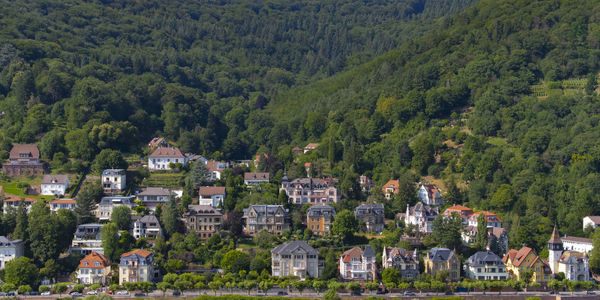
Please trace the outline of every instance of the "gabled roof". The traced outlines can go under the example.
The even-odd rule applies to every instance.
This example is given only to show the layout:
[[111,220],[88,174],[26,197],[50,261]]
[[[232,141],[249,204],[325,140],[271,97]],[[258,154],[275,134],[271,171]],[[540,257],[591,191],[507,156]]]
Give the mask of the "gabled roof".
[[303,253],[313,255],[318,255],[318,251],[310,246],[304,241],[292,241],[279,245],[272,250],[271,249],[271,253],[282,255],[290,255],[294,253]]
[[434,185],[432,184],[422,184],[421,186],[426,190],[428,198],[431,199],[435,199],[436,193],[441,191]]
[[[110,266],[110,264],[108,260],[103,254],[93,251],[82,259],[79,264],[78,268],[105,268]],[[100,265],[95,265],[96,261]]]
[[448,261],[451,256],[453,255],[454,251],[451,250],[446,248],[433,248],[428,252],[428,256],[429,260],[434,261]]
[[228,164],[223,162],[213,161],[207,161],[206,165],[207,169],[211,172],[220,172],[225,169],[228,168]]
[[491,251],[480,251],[475,253],[475,254],[468,258],[467,262],[465,264],[475,267],[479,266],[492,265],[498,266],[500,267],[504,267],[504,263],[503,263],[501,258],[497,255]]
[[481,211],[471,215],[469,218],[471,220],[477,220],[478,216],[482,214],[485,216],[487,222],[502,222],[502,220],[495,214],[488,211]]
[[225,195],[225,187],[204,186],[203,186],[201,187],[199,187],[199,195],[202,196]]
[[360,216],[372,214],[375,215],[383,215],[384,213],[384,208],[383,204],[362,204],[355,208],[354,212],[355,216]]
[[74,199],[59,199],[51,201],[50,200],[49,204],[76,204],[76,200]]
[[9,159],[39,159],[40,155],[39,150],[35,144],[14,144],[12,149],[11,150],[9,155]]
[[135,222],[147,223],[145,224],[152,223],[156,223],[159,227],[160,225],[158,218],[154,215],[147,215],[145,216],[144,216]]
[[66,175],[44,175],[42,179],[41,184],[66,184],[68,180],[68,176]]
[[0,247],[10,247],[15,246],[22,243],[24,241],[20,240],[12,240],[4,236],[0,236]]
[[159,147],[148,157],[151,158],[184,158],[184,156],[180,150],[178,148],[174,147]]
[[405,262],[410,263],[417,263],[419,262],[416,248],[415,247],[415,251],[409,251],[402,248],[392,247],[384,247],[383,251],[384,251],[388,261],[392,261],[396,259],[400,259]]
[[531,253],[537,257],[537,258],[533,260],[534,264],[538,257],[534,250],[528,247],[523,247],[519,250],[512,249],[507,252],[502,259],[503,263],[507,264],[509,257],[513,266],[519,267],[523,263],[525,258]]
[[320,144],[318,143],[311,143],[307,144],[304,148],[306,150],[313,150],[319,147]]
[[584,218],[589,218],[593,223],[597,225],[600,224],[600,216],[587,216]]
[[195,215],[209,215],[222,216],[222,213],[218,210],[212,207],[213,206],[203,205],[188,205],[188,210],[185,214],[186,216]]
[[454,213],[457,213],[462,216],[469,216],[473,214],[473,210],[468,207],[461,205],[457,205],[450,207],[445,210],[442,215],[447,216],[449,216]]
[[258,216],[273,216],[279,211],[281,211],[284,216],[287,216],[287,212],[282,205],[252,205],[248,208],[244,209],[244,217],[247,217],[248,215],[251,211],[255,211]]
[[144,188],[141,192],[136,195],[138,196],[169,196],[171,191],[162,187],[146,187],[148,188]]
[[351,262],[353,258],[361,260],[363,255],[363,250],[359,247],[354,247],[344,252],[341,256],[341,258],[342,262],[346,263]]
[[398,194],[399,192],[399,188],[398,190],[399,184],[399,180],[390,180],[382,186],[382,190],[385,194],[387,191],[385,191],[389,188],[393,188],[393,192],[394,194]]
[[145,257],[152,255],[152,252],[145,250],[141,249],[137,249],[123,254],[121,256],[122,258],[133,255],[138,255],[145,258]]

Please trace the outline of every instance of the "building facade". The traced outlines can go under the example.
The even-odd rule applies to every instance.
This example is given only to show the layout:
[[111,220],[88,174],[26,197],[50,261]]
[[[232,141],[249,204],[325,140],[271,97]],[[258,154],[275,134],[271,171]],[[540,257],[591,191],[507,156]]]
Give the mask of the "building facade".
[[402,278],[406,278],[416,280],[420,274],[419,265],[419,261],[418,252],[416,247],[414,251],[409,251],[401,248],[389,247],[384,247],[382,255],[382,265],[383,269],[394,268],[398,270]]
[[226,191],[225,187],[203,186],[199,188],[199,205],[206,205],[211,206],[217,208],[223,206],[225,199],[226,195]]
[[188,232],[195,232],[200,238],[209,238],[221,230],[223,223],[223,214],[218,210],[211,206],[203,205],[189,205],[187,210],[184,215],[185,224]]
[[74,199],[57,199],[59,200],[55,200],[48,202],[51,211],[56,212],[61,209],[65,209],[71,211],[73,211],[76,207],[76,200]]
[[446,248],[432,248],[426,255],[424,258],[425,273],[430,274],[435,276],[438,272],[443,271],[448,271],[448,279],[452,281],[456,281],[460,279],[461,264],[460,260],[454,251]]
[[399,180],[389,180],[387,183],[382,186],[382,191],[386,199],[391,199],[395,194],[396,196],[399,192]]
[[575,237],[566,235],[560,238],[563,245],[563,249],[573,251],[585,253],[590,253],[593,249],[593,240],[588,238]]
[[500,257],[491,251],[478,251],[465,262],[465,274],[467,278],[478,280],[504,280],[508,278],[505,265]]
[[21,240],[13,240],[8,238],[4,236],[0,236],[0,269],[4,269],[7,262],[20,257],[24,255],[24,242]]
[[102,224],[91,223],[89,224],[82,224],[78,225],[71,244],[70,252],[74,253],[87,255],[93,252],[103,253],[102,241],[101,236],[101,230]]
[[137,239],[143,238],[154,239],[159,235],[162,235],[162,229],[158,219],[155,215],[147,215],[133,222],[133,227],[132,232],[134,237]]
[[552,272],[548,262],[539,257],[534,250],[528,247],[523,247],[519,250],[511,249],[506,253],[502,259],[502,261],[506,266],[507,274],[509,278],[520,280],[522,279],[522,272],[531,270],[533,274],[531,281],[542,283],[543,282],[547,282],[552,274]]
[[290,181],[289,181],[285,175],[282,180],[282,185],[280,190],[285,192],[290,203],[298,205],[309,204],[330,204],[339,202],[341,198],[341,194],[333,184],[333,182],[322,179],[314,178],[300,178]]
[[422,202],[419,202],[413,206],[407,206],[407,210],[405,216],[405,225],[415,225],[420,233],[429,233],[433,232],[433,222],[439,213],[438,206],[432,206],[426,205]]
[[270,233],[281,235],[285,230],[289,230],[290,228],[288,213],[282,205],[251,205],[250,207],[244,210],[244,216],[245,222],[244,233],[251,235],[255,235],[264,230]]
[[67,175],[44,175],[42,179],[41,186],[41,195],[55,195],[57,196],[64,195],[68,189],[70,184],[69,179]]
[[46,168],[46,164],[40,161],[40,154],[39,150],[35,144],[15,144],[11,150],[9,156],[9,161],[4,163],[2,167],[4,173],[8,175],[32,175],[41,174],[47,171]]
[[178,148],[172,147],[159,147],[148,157],[148,170],[172,170],[172,164],[181,164],[182,167],[185,167],[186,163],[187,163],[186,158]]
[[92,252],[84,257],[80,262],[78,267],[77,274],[77,278],[80,284],[93,284],[97,283],[103,286],[109,285],[110,281],[110,277],[109,277],[111,270],[110,268],[111,266],[108,259],[102,254],[97,252]]
[[471,226],[477,227],[478,225],[478,219],[481,214],[483,214],[484,215],[487,222],[487,227],[502,227],[502,221],[496,214],[486,211],[483,211],[472,214],[468,219],[468,225]]
[[102,172],[101,180],[103,188],[105,194],[110,195],[119,194],[125,190],[126,186],[126,171],[122,169],[107,169]]
[[136,206],[132,196],[107,196],[102,198],[95,212],[96,217],[101,221],[107,221],[111,219],[112,212],[114,207],[121,206],[126,206],[132,209]]
[[299,277],[302,281],[308,277],[315,278],[319,278],[321,274],[323,266],[319,259],[318,251],[311,247],[304,241],[292,241],[279,245],[272,250],[271,249],[272,269],[273,277],[295,276]]
[[439,188],[432,184],[421,184],[419,188],[417,196],[424,204],[431,206],[439,206],[445,203],[444,199],[441,195]]
[[384,221],[384,208],[383,204],[362,204],[355,208],[354,214],[358,222],[364,224],[363,230],[367,232],[380,234],[382,232],[385,226]]
[[244,175],[244,184],[247,185],[253,185],[265,183],[269,183],[270,179],[270,174],[267,172],[245,172]]
[[371,246],[366,245],[364,251],[359,247],[355,247],[343,253],[340,258],[339,264],[340,276],[345,280],[355,280],[372,281],[376,279],[377,270],[375,254]]
[[154,282],[154,256],[151,251],[143,250],[134,250],[121,255],[119,266],[119,285],[121,285],[125,282],[140,282],[144,281],[149,282]]
[[585,230],[589,227],[595,230],[596,229],[599,227],[600,227],[600,216],[587,216],[583,218],[583,230]]
[[570,250],[564,250],[563,243],[555,226],[550,239],[548,242],[548,251],[549,249],[548,263],[554,275],[558,274],[562,272],[565,276],[566,279],[573,281],[587,281],[590,279],[589,258],[586,252],[578,252]]
[[332,224],[336,215],[336,212],[334,208],[328,205],[313,205],[308,209],[307,214],[307,228],[311,230],[314,234],[321,235],[325,235],[329,234]]

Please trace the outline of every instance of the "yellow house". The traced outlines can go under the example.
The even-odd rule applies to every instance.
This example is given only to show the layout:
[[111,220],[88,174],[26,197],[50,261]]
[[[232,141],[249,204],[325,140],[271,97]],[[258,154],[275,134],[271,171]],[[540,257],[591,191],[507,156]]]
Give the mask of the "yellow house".
[[456,281],[460,280],[460,274],[461,264],[460,260],[457,256],[454,251],[446,248],[432,248],[427,254],[424,258],[425,273],[428,274],[435,275],[441,271],[448,271],[448,279],[452,281]]
[[521,276],[523,271],[533,270],[533,274],[531,281],[540,283],[548,281],[552,273],[548,263],[537,255],[534,250],[528,247],[524,247],[519,250],[512,249],[507,252],[501,261],[506,265],[508,276],[514,279],[521,280]]

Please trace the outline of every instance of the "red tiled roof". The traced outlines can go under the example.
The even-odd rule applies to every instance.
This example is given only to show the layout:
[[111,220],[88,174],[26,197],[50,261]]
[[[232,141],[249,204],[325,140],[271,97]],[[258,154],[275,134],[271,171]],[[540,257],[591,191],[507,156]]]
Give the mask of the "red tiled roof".
[[199,195],[204,196],[210,196],[214,195],[225,194],[225,187],[224,187],[204,186],[203,187],[199,187]]
[[523,262],[526,257],[532,252],[536,257],[533,262],[534,262],[539,258],[532,249],[528,247],[523,247],[518,251],[514,249],[509,250],[502,259],[502,262],[506,264],[509,258],[514,266],[519,267]]
[[550,239],[548,242],[548,243],[557,244],[562,244],[559,233],[556,226],[555,225]]
[[311,143],[307,144],[304,148],[306,150],[310,150],[318,148],[320,144],[318,143]]
[[384,194],[388,192],[386,190],[387,188],[391,188],[395,189],[393,191],[394,194],[398,194],[399,190],[398,191],[399,184],[399,180],[389,180],[387,183],[382,186],[382,190]]
[[184,156],[181,151],[177,148],[173,147],[159,147],[148,157],[153,158],[163,158],[161,157],[168,158],[184,158]]
[[600,224],[600,216],[585,216],[588,218],[594,223],[596,224]]
[[260,180],[269,180],[270,176],[271,175],[267,172],[245,172],[244,175],[244,179],[247,180],[251,180],[255,179]]
[[587,243],[592,244],[593,242],[593,240],[588,238],[579,237],[569,236],[566,235],[561,238],[562,241],[570,241],[583,243]]
[[59,200],[55,200],[48,202],[51,204],[62,204],[60,203],[67,204],[76,204],[76,200],[74,199],[57,199]]
[[[35,144],[14,144],[13,147],[10,152],[9,159],[28,159],[26,158],[33,159],[39,159],[40,155],[39,150]],[[29,157],[21,157],[21,154],[25,154]]]
[[[86,256],[81,260],[79,265],[78,268],[104,268],[110,266],[110,264],[107,258],[102,254],[98,253],[94,251]],[[99,262],[99,265],[95,265],[96,262]]]
[[[481,211],[476,213],[475,213],[470,216],[469,219],[473,220],[477,220],[480,214],[484,214],[484,215],[486,218],[487,222],[502,222],[502,220],[495,214],[488,211]],[[497,218],[495,219],[497,220],[492,220],[493,217]]]
[[342,261],[345,263],[351,262],[352,258],[356,258],[361,259],[363,251],[360,247],[353,247],[352,249],[348,250],[341,255]]
[[446,209],[443,214],[445,216],[449,216],[453,213],[457,213],[462,216],[464,212],[464,216],[471,216],[469,215],[473,214],[473,210],[465,206],[461,205],[456,205]]
[[140,249],[136,249],[138,250],[135,250],[122,254],[121,257],[125,257],[136,254],[142,256],[142,257],[146,257],[152,254],[152,252],[146,250]]
[[[10,198],[4,199],[4,202],[18,202],[22,199],[18,197],[14,197]],[[27,202],[34,202],[38,199],[30,198],[24,198],[24,201]]]

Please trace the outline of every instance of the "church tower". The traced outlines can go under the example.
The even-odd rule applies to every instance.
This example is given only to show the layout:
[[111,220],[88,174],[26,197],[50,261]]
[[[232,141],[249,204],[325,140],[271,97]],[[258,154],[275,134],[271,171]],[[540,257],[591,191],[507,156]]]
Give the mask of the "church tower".
[[558,274],[558,263],[562,254],[563,250],[562,240],[560,238],[559,233],[555,225],[550,239],[548,242],[549,257],[548,262],[553,274]]

